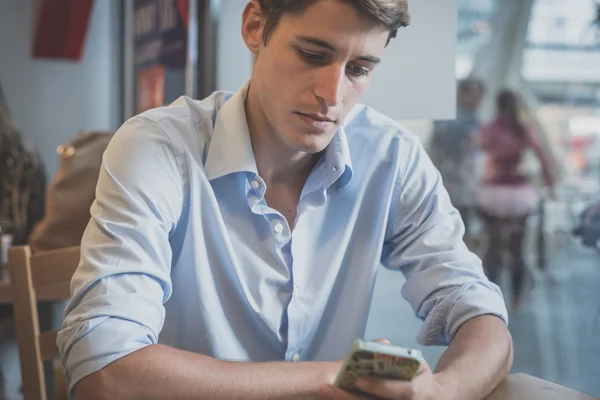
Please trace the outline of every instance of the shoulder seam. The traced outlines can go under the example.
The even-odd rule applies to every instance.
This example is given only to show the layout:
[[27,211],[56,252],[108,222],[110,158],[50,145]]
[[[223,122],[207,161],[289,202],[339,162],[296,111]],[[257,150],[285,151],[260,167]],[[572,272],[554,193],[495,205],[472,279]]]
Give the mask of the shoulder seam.
[[154,124],[164,135],[168,139],[175,162],[177,169],[182,190],[182,201],[186,194],[184,190],[185,186],[183,180],[183,174],[177,161],[177,156],[173,142],[170,136],[158,123],[167,117],[162,118],[158,121],[152,120],[144,116],[137,116],[136,118],[144,119]]

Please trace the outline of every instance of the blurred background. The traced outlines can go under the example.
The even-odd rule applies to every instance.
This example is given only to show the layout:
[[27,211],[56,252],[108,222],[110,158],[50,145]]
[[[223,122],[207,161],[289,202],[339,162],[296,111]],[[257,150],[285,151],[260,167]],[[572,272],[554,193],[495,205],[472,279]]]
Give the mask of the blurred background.
[[[600,218],[600,6],[597,0],[409,0],[414,22],[393,42],[376,81],[364,101],[401,121],[419,136],[441,173],[453,201],[465,219],[467,245],[485,260],[486,274],[501,286],[506,299],[515,346],[514,372],[523,372],[600,397]],[[126,119],[149,108],[168,104],[183,94],[201,99],[215,90],[235,90],[248,78],[252,60],[239,39],[242,0],[0,0],[0,229],[3,245],[27,243],[36,226],[51,210],[46,203],[61,180],[73,174],[65,160],[95,142],[100,155],[103,147],[90,132],[113,133]],[[381,269],[366,334],[367,338],[385,337],[398,345],[413,346],[421,323],[399,293],[404,281],[402,275]],[[0,399],[19,398],[19,363],[10,305],[0,303]],[[93,191],[93,174],[73,179],[82,190]],[[425,348],[425,356],[434,366],[444,348]]]
[[[503,133],[493,129],[497,119],[497,94],[508,88],[520,97],[522,121],[530,128],[554,178],[552,191],[544,183],[543,165],[533,151],[524,150],[519,170],[530,179],[538,194],[537,206],[526,220],[522,254],[524,272],[520,276],[513,271],[519,268],[510,248],[506,249],[501,269],[495,272],[495,279],[502,288],[509,308],[510,328],[515,344],[514,372],[528,373],[600,397],[600,382],[597,378],[600,367],[600,206],[600,55],[599,4],[593,0],[459,0],[456,66],[456,81],[473,79],[483,92],[480,104],[465,117],[459,106],[458,119],[451,121],[414,119],[402,121],[421,137],[442,173],[451,195],[453,186],[464,193],[464,180],[475,179],[488,170],[489,159],[467,165],[476,173],[457,178],[443,169],[445,159],[438,154],[453,152],[452,144],[462,134],[481,139],[480,129],[485,126],[492,135]],[[397,292],[398,277],[385,270],[379,281],[368,331],[373,337],[386,336],[399,343],[411,343],[418,325],[409,318],[410,308],[403,309],[406,317],[390,321],[389,315],[395,315],[398,306],[388,300]],[[474,209],[468,221],[467,244],[488,262],[487,268],[498,268],[499,261],[489,257],[489,248],[496,248],[498,237],[492,237],[480,208],[495,206],[476,192],[484,185],[479,184],[470,205]],[[514,278],[521,280],[519,305],[513,305]],[[444,348],[425,349],[429,361],[435,363]],[[519,200],[506,200],[504,207],[518,207]],[[472,152],[485,156],[488,151],[480,146]],[[451,164],[451,168],[460,168],[460,163]],[[460,85],[456,97],[461,102]]]

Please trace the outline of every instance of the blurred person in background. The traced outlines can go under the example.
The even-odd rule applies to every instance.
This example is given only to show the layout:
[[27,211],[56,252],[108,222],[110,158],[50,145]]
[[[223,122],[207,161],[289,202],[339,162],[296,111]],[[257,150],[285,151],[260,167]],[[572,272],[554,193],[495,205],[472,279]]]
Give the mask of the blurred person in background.
[[[35,223],[40,220],[44,212],[45,178],[45,169],[35,150],[24,143],[18,130],[13,122],[0,85],[0,235],[5,235],[2,247],[7,247],[9,243],[16,245],[25,244],[28,236]],[[0,399],[16,399],[21,398],[20,389],[20,376],[17,345],[14,330],[11,305],[1,305],[0,310]],[[6,249],[2,249],[1,254],[0,265],[4,270],[6,262]]]
[[44,213],[45,184],[45,169],[36,151],[22,140],[20,133],[13,123],[9,109],[0,85],[0,226],[5,234],[9,233],[12,237],[12,245],[25,245],[28,236],[34,226],[42,217]]
[[484,94],[484,85],[482,81],[475,79],[466,79],[459,83],[458,92],[457,116],[455,120],[435,122],[429,153],[434,163],[441,173],[444,183],[453,204],[458,210],[464,222],[467,237],[466,242],[470,245],[469,230],[470,217],[473,212],[476,192],[478,185],[478,172],[477,157],[478,151],[475,138],[480,126],[476,113]]
[[523,249],[527,219],[538,207],[538,195],[529,177],[522,173],[521,168],[526,150],[532,149],[541,164],[545,182],[551,189],[555,185],[548,159],[536,137],[520,116],[520,100],[517,94],[509,90],[503,90],[497,95],[496,106],[496,116],[492,121],[483,126],[478,136],[478,141],[485,155],[485,162],[483,180],[477,196],[477,205],[484,222],[489,244],[484,259],[484,267],[490,280],[497,283],[502,267],[502,258],[504,253],[508,252],[512,260],[512,299],[514,308],[519,309],[522,303],[523,286],[525,275],[525,267]]

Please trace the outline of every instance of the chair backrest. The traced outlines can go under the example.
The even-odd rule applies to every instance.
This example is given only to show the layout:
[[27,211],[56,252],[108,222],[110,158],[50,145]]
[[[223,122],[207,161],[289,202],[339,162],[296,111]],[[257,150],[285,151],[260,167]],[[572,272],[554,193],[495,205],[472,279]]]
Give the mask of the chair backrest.
[[9,248],[9,268],[16,329],[22,375],[24,400],[46,400],[46,392],[43,363],[59,357],[58,350],[56,343],[57,331],[40,333],[37,302],[68,299],[70,295],[69,287],[71,278],[78,266],[80,257],[80,251],[79,246],[39,253],[32,255],[29,246],[17,246]]

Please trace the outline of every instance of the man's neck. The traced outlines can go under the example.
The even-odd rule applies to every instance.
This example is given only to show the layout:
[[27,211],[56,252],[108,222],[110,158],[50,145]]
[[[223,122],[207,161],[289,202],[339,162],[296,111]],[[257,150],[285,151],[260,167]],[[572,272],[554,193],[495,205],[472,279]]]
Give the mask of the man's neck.
[[310,173],[320,158],[320,154],[313,154],[294,150],[287,146],[274,131],[272,127],[268,122],[257,101],[253,99],[252,86],[250,86],[245,105],[246,115],[255,159],[259,175],[267,182],[297,184],[303,186]]
[[250,86],[245,105],[246,116],[256,164],[258,172],[267,185],[265,196],[268,205],[279,212],[286,218],[289,227],[293,230],[296,221],[298,206],[303,188],[312,170],[320,158],[320,154],[312,154],[304,152],[296,151],[282,141],[268,122],[257,99],[253,98],[252,85]]

